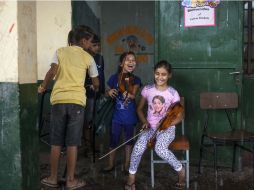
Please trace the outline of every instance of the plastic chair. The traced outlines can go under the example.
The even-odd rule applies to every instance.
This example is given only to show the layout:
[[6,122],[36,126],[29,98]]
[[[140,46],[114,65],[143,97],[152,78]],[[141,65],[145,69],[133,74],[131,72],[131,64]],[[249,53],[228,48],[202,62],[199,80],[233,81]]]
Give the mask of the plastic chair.
[[[203,129],[203,133],[201,138],[201,142],[199,164],[199,172],[200,174],[203,155],[203,151],[209,147],[213,147],[214,159],[214,168],[217,175],[217,146],[224,146],[228,145],[233,146],[233,155],[232,168],[232,172],[234,171],[236,152],[236,148],[238,147],[244,150],[249,151],[253,153],[253,160],[254,158],[254,133],[249,132],[242,129],[237,129],[234,127],[233,118],[234,120],[233,113],[236,114],[238,106],[238,97],[237,93],[233,92],[226,93],[222,92],[205,92],[200,94],[200,108],[205,111],[205,116]],[[211,116],[211,112],[218,112],[221,110],[225,110],[229,130],[221,132],[208,132],[209,117],[209,113]],[[243,143],[251,143],[253,150],[247,148],[243,146]],[[253,173],[254,171],[254,159],[253,161]]]
[[[180,160],[181,163],[185,165],[186,188],[188,189],[189,187],[189,154],[190,144],[188,139],[185,135],[185,127],[184,118],[181,123],[181,135],[176,137],[173,142],[169,145],[169,149],[171,149],[171,151],[177,151],[183,153],[183,158],[181,159]],[[152,148],[151,153],[151,185],[153,189],[154,187],[154,164],[161,163],[167,163],[167,162],[161,159],[156,159],[154,156],[154,152]],[[184,99],[185,98],[181,97],[181,103],[184,107]]]

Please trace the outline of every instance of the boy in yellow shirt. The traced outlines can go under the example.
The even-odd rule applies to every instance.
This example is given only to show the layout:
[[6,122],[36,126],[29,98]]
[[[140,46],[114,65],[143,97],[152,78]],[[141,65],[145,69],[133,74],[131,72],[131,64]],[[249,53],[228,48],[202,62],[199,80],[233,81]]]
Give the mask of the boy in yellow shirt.
[[86,71],[88,70],[89,75],[92,79],[93,86],[97,89],[99,85],[98,74],[95,62],[92,56],[84,50],[88,50],[92,44],[91,42],[94,34],[87,30],[81,27],[78,27],[71,31],[72,34],[75,39],[75,43],[71,46],[60,48],[56,51],[51,64],[51,67],[47,73],[44,80],[38,88],[38,93],[43,93],[46,89],[49,81],[55,79],[55,83],[52,91],[50,100],[52,105],[50,123],[50,129],[51,127],[50,135],[51,153],[50,157],[51,169],[51,175],[48,177],[41,180],[42,184],[52,187],[58,187],[57,175],[58,171],[58,165],[61,151],[61,147],[66,146],[67,148],[67,164],[66,187],[67,190],[77,189],[86,185],[85,181],[77,180],[74,176],[77,158],[77,148],[81,143],[81,139],[84,117],[84,108],[86,104],[86,100],[84,84],[86,76]]

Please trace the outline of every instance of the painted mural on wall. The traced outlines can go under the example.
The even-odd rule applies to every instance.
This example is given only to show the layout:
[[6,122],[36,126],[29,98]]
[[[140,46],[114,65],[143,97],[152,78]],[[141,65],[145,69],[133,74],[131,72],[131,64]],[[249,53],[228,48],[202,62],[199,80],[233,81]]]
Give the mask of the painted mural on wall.
[[107,36],[107,42],[113,49],[115,55],[118,56],[122,53],[126,51],[132,51],[136,53],[136,59],[138,63],[148,63],[149,61],[149,56],[154,55],[153,49],[154,43],[154,38],[152,34],[144,28],[143,28],[136,26],[128,25],[130,26],[123,26]]

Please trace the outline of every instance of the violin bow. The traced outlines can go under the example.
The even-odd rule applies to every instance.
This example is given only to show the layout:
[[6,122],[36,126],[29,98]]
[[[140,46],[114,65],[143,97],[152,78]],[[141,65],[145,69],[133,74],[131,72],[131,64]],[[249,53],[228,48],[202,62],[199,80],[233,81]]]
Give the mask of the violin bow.
[[118,149],[126,144],[130,141],[134,139],[140,135],[144,130],[143,128],[142,128],[139,133],[134,136],[125,142],[121,144],[117,147],[113,149],[104,155],[99,158],[99,160],[100,160],[107,156]]

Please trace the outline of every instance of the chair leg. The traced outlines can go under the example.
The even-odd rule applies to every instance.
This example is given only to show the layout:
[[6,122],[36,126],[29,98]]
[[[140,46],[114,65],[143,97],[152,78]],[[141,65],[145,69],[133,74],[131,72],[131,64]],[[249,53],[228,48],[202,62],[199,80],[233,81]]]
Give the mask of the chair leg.
[[252,142],[253,150],[252,149],[253,159],[253,164],[252,162],[253,166],[253,176],[254,174],[254,142]]
[[186,188],[189,189],[189,150],[186,150]]
[[153,150],[151,150],[151,185],[153,189],[154,187],[154,159]]
[[199,167],[198,171],[199,175],[201,172],[201,168],[203,153],[203,148],[204,144],[203,146],[204,139],[204,135],[202,135],[201,139],[200,152],[199,163]]
[[235,164],[236,152],[236,148],[237,146],[234,142],[233,155],[232,168],[232,172],[236,171],[235,170]]
[[214,168],[216,176],[217,178],[217,147],[215,142],[214,144]]

